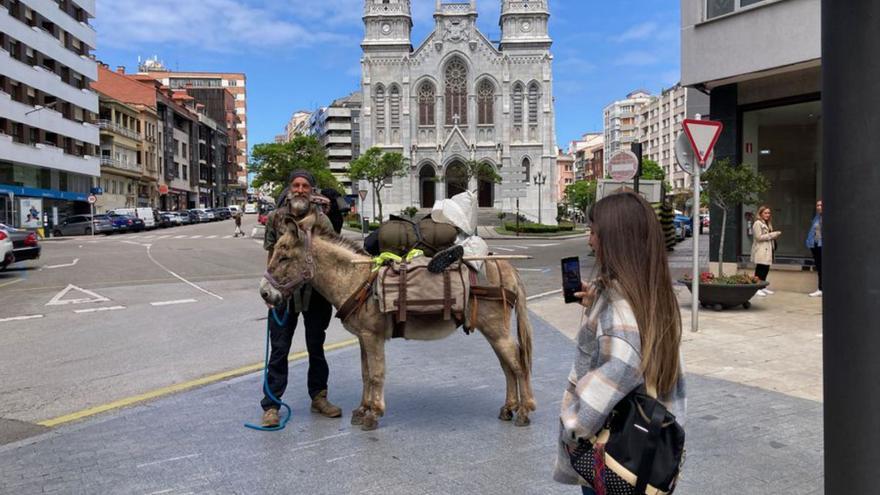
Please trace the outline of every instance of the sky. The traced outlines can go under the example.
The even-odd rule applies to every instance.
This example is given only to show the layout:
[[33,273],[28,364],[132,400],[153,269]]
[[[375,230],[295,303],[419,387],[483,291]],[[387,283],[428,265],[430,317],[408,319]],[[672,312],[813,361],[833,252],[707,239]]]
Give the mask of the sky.
[[[273,142],[295,110],[313,110],[359,89],[363,0],[97,0],[97,17],[92,21],[98,34],[97,58],[112,68],[121,65],[134,73],[138,58],[158,56],[169,69],[182,71],[245,72],[247,79],[249,147],[262,142]],[[602,131],[602,113],[604,106],[636,89],[646,89],[654,93],[677,83],[680,75],[680,30],[679,1],[673,0],[550,0],[554,87],[558,147],[565,149],[570,141],[589,131]],[[413,0],[413,45],[419,46],[433,27],[434,0]],[[492,40],[500,39],[500,0],[478,0],[478,28]]]

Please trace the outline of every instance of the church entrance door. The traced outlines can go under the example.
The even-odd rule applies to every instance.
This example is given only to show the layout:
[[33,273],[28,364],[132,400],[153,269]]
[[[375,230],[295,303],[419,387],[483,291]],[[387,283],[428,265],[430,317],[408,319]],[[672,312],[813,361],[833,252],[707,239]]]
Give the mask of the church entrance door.
[[436,174],[432,166],[427,164],[422,166],[419,173],[420,193],[420,206],[423,208],[432,208],[436,200]]
[[451,198],[457,194],[467,191],[468,185],[467,174],[464,165],[459,162],[454,162],[447,166],[446,175],[446,182],[447,198]]
[[486,208],[490,208],[494,206],[494,183],[488,180],[480,179],[478,182],[478,199],[479,207]]

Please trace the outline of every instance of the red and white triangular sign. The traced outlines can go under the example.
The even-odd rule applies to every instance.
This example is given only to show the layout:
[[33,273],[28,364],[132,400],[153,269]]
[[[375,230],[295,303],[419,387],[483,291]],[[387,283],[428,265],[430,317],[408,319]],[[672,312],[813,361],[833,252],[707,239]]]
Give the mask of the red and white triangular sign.
[[683,121],[683,129],[688,138],[696,156],[700,164],[704,164],[711,153],[720,136],[723,129],[723,124],[718,121],[687,119]]

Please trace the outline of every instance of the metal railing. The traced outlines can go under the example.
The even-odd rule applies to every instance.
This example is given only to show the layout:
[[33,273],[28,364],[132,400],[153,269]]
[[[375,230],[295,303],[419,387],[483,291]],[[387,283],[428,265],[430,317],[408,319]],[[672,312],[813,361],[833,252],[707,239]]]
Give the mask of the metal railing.
[[110,120],[105,119],[101,119],[97,121],[97,126],[101,129],[105,129],[135,140],[140,140],[140,135],[135,131],[126,128],[121,126]]
[[137,172],[142,172],[142,167],[136,163],[132,163],[124,162],[115,158],[104,156],[100,156],[100,162],[101,166],[107,166],[115,168],[122,170]]

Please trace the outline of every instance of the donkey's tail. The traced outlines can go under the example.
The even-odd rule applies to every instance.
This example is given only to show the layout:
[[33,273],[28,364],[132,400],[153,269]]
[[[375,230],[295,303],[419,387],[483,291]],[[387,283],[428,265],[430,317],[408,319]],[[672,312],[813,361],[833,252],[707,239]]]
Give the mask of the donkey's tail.
[[510,265],[515,277],[515,281],[517,297],[515,306],[517,322],[517,333],[519,356],[520,361],[524,375],[527,380],[531,373],[532,363],[532,337],[533,333],[529,317],[527,305],[527,295],[522,281],[517,270]]

